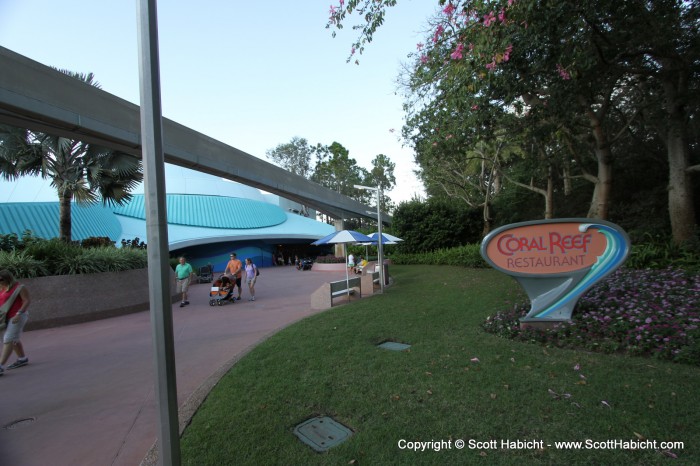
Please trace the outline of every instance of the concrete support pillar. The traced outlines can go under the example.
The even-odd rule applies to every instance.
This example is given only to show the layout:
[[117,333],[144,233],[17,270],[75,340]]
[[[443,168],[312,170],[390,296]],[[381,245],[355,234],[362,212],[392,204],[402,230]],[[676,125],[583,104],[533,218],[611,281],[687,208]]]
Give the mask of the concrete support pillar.
[[[334,255],[337,257],[343,257],[345,256],[345,252],[344,245],[342,244],[336,244],[334,248]],[[335,230],[338,231],[342,231],[344,228],[344,220],[342,219],[336,219],[334,222]]]

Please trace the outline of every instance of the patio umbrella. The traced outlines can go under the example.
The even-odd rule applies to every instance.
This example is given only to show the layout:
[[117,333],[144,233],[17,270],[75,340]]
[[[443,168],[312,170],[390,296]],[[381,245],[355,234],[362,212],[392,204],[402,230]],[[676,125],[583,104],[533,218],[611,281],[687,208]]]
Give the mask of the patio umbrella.
[[[382,233],[382,244],[395,244],[401,241],[403,241],[404,240],[393,235],[386,233]],[[379,233],[375,232],[368,235],[375,243],[378,242]]]
[[[393,245],[398,244],[399,241],[403,241],[402,239],[392,235],[383,232],[382,237],[382,245]],[[368,246],[372,245],[373,246],[378,246],[378,239],[379,235],[377,231],[368,235],[372,240],[372,242],[362,243],[362,245],[366,246],[366,256],[369,256],[368,250]]]
[[347,264],[347,244],[353,244],[367,242],[372,242],[371,238],[359,232],[351,230],[341,230],[330,234],[325,237],[311,243],[311,245],[338,244],[344,244],[344,249],[346,261],[345,267],[346,273],[346,287],[348,291],[348,300],[350,295],[349,286],[349,276]]

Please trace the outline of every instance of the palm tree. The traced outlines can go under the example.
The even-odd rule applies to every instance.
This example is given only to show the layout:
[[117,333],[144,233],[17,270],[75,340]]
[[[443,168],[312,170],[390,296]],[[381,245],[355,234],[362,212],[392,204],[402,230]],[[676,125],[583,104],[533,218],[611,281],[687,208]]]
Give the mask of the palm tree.
[[[71,242],[71,204],[73,200],[82,204],[95,204],[101,199],[104,205],[121,205],[128,202],[132,197],[130,193],[142,179],[141,161],[133,156],[76,140],[40,132],[36,132],[0,124],[0,176],[6,180],[12,180],[25,175],[37,175],[51,180],[51,185],[56,188],[59,200],[59,238],[67,242]],[[99,88],[92,72],[87,75],[60,70],[59,71]]]

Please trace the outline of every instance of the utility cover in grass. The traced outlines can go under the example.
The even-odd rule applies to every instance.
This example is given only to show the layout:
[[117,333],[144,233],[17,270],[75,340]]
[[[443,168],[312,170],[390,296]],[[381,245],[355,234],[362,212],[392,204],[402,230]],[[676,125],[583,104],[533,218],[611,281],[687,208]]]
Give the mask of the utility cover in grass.
[[295,427],[294,434],[303,442],[318,452],[324,452],[328,449],[341,443],[352,435],[352,430],[346,427],[329,417],[315,417],[303,422]]
[[389,341],[387,341],[383,343],[378,345],[378,347],[389,350],[398,351],[404,351],[410,348],[412,346],[411,345],[395,342]]

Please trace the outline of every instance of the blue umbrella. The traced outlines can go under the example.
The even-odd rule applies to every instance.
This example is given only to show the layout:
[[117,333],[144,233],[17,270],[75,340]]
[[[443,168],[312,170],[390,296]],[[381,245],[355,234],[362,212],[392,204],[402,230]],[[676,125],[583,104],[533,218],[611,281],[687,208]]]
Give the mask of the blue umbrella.
[[[392,245],[399,244],[397,243],[404,240],[397,237],[386,233],[382,233],[382,245]],[[377,247],[378,243],[379,232],[375,232],[368,235],[373,240],[370,242],[361,243],[366,246],[366,256],[369,256],[368,250],[368,246],[372,245]]]
[[[310,244],[313,245],[336,244],[343,244],[345,253],[346,261],[347,259],[347,244],[351,244],[367,242],[372,242],[371,238],[359,232],[351,230],[341,230],[333,233]],[[349,277],[348,268],[346,262],[346,287],[348,291],[348,301],[350,296],[349,285]]]
[[359,243],[364,242],[371,242],[372,238],[353,230],[343,230],[334,232],[312,243],[312,245],[335,244]]
[[[402,239],[387,233],[382,233],[382,243],[389,245],[395,244],[404,240]],[[369,234],[369,236],[374,243],[378,243],[379,233],[377,232]]]

